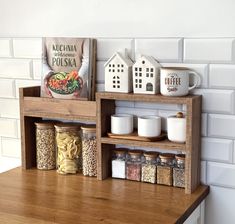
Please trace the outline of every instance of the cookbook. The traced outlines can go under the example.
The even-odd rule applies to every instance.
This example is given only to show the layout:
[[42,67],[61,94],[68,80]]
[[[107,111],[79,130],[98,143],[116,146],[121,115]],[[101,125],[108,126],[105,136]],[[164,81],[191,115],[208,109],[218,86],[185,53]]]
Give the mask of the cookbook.
[[95,50],[96,44],[94,39],[88,38],[78,38],[56,37],[44,37],[43,40],[43,56],[42,71],[41,96],[46,97],[66,99],[89,100],[94,100],[95,88]]

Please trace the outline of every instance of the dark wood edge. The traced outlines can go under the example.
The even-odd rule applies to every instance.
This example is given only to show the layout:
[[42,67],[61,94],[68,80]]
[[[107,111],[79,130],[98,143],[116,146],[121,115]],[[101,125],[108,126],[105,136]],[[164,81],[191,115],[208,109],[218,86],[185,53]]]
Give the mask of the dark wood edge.
[[[205,186],[206,188],[202,194],[197,198],[193,204],[189,207],[188,208],[179,218],[175,223],[176,224],[183,224],[186,220],[194,211],[201,203],[209,194],[210,190],[210,187],[205,185],[201,185],[201,186]],[[200,188],[200,185],[199,186]]]

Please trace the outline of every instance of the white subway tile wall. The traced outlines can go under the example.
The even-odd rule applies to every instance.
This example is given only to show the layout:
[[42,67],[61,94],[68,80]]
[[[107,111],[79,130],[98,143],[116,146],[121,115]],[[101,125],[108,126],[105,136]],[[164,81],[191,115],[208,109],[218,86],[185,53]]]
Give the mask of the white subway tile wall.
[[[133,60],[141,54],[145,54],[153,56],[164,66],[186,67],[199,73],[201,77],[201,81],[200,85],[193,93],[203,95],[202,132],[202,146],[201,179],[202,183],[211,185],[211,192],[209,198],[206,203],[207,210],[206,215],[207,219],[206,224],[230,223],[220,219],[221,216],[225,217],[228,207],[227,205],[235,193],[235,184],[234,180],[235,170],[235,101],[234,97],[235,91],[235,65],[234,56],[235,54],[234,43],[235,38],[148,38],[113,38],[98,39],[97,52],[97,91],[104,91],[104,64],[109,57],[116,51],[122,51],[126,48],[129,55]],[[42,47],[40,38],[12,38],[0,38],[0,156],[15,157],[20,158],[20,141],[18,88],[22,86],[35,85],[39,85],[41,77],[41,51]],[[181,105],[155,104],[150,104],[142,102],[134,102],[120,101],[116,103],[116,112],[121,113],[131,113],[135,115],[158,115],[163,117],[162,121],[162,129],[166,131],[166,117],[174,114],[178,111],[185,111],[186,108]],[[224,191],[227,197],[221,196]],[[221,202],[225,203],[221,206]]]

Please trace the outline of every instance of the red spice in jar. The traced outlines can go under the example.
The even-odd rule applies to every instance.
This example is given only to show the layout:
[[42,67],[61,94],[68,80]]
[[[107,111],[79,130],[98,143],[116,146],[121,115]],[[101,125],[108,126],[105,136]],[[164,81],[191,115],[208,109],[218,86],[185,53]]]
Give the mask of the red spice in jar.
[[127,179],[136,181],[140,181],[141,179],[141,164],[127,164]]

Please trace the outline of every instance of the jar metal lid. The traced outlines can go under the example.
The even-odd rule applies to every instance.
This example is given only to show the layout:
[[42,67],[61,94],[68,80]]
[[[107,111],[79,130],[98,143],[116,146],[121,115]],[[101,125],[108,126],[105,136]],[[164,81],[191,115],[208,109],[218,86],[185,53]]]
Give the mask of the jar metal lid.
[[144,155],[145,157],[156,158],[158,157],[159,153],[154,151],[146,151],[148,152],[144,152]]
[[60,124],[54,125],[54,126],[57,132],[58,131],[69,131],[73,130],[78,131],[80,130],[80,124],[74,123],[62,123],[64,124]]
[[176,156],[172,153],[163,153],[158,156],[162,159],[172,159]]
[[141,150],[130,150],[128,153],[128,154],[133,155],[142,155],[143,153],[143,151]]
[[125,148],[117,148],[113,150],[114,153],[119,154],[124,154],[129,150]]
[[185,160],[185,154],[179,154],[175,155],[175,158],[178,160]]
[[35,122],[35,124],[37,128],[46,129],[51,128],[49,129],[54,129],[54,125],[58,122],[54,122],[54,123],[50,121],[43,121],[45,122],[41,121],[43,122]]
[[82,128],[81,129],[85,131],[95,132],[96,130],[96,125],[84,125],[80,127]]

